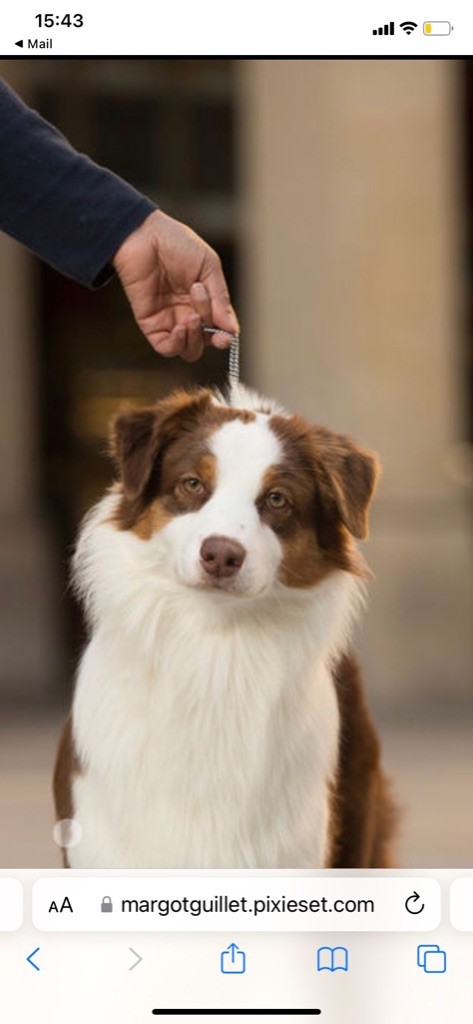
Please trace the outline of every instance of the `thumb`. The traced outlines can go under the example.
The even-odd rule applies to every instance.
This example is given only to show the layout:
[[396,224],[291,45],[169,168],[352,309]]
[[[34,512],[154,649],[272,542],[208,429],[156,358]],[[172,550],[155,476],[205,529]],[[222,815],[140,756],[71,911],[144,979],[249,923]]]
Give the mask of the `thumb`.
[[201,278],[207,289],[211,304],[212,317],[213,325],[231,334],[239,334],[239,322],[231,303],[227,284],[221,266],[219,258],[216,256],[216,261],[206,274],[203,274]]

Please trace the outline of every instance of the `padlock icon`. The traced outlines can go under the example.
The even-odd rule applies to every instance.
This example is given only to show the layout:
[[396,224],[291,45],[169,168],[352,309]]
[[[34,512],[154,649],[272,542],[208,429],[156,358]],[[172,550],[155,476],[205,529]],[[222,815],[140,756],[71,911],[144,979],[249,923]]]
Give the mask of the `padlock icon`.
[[111,898],[108,896],[104,896],[101,905],[101,913],[109,913],[113,912],[113,904]]

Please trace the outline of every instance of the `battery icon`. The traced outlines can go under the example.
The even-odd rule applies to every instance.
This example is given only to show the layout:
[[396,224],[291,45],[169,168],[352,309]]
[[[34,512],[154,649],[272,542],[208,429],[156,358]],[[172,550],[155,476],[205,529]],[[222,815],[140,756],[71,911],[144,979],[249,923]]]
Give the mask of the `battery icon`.
[[423,31],[425,35],[440,36],[444,36],[449,35],[452,31],[452,25],[447,21],[428,21],[423,24]]

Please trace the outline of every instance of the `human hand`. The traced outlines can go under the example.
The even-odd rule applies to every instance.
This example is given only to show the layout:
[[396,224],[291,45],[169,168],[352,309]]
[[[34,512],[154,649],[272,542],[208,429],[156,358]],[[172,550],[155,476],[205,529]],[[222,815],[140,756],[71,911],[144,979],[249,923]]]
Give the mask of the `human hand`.
[[[131,305],[136,322],[154,349],[165,357],[179,355],[188,362],[200,359],[208,336],[215,347],[224,348],[230,344],[229,334],[239,334],[238,320],[231,304],[219,257],[212,248],[187,226],[156,210],[133,232],[127,237],[111,260]],[[209,336],[202,333],[202,324],[222,328],[218,333]]]

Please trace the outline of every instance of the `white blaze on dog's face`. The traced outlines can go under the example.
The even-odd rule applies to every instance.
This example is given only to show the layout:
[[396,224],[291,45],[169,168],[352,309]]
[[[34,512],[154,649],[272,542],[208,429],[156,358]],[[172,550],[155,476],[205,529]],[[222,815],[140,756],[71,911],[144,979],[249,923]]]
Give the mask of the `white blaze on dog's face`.
[[356,572],[361,571],[351,537],[365,537],[367,510],[376,478],[376,460],[347,438],[320,427],[312,427],[301,418],[273,411],[258,411],[253,393],[248,393],[253,408],[241,409],[224,404],[205,389],[189,394],[180,391],[151,408],[120,413],[113,426],[112,450],[120,471],[122,490],[115,521],[119,529],[130,530],[147,546],[150,562],[183,585],[219,594],[253,598],[270,593],[275,584],[301,588],[313,587],[335,568]]
[[[277,575],[282,556],[281,545],[276,535],[262,519],[258,505],[267,468],[282,459],[281,444],[268,426],[267,417],[259,415],[251,423],[236,419],[218,426],[209,435],[200,453],[188,446],[189,467],[180,466],[181,482],[176,486],[189,491],[190,504],[196,503],[197,507],[172,519],[163,529],[162,540],[167,546],[171,564],[179,580],[187,585],[219,589],[252,597],[267,592]],[[173,453],[169,452],[169,461],[173,461]]]

